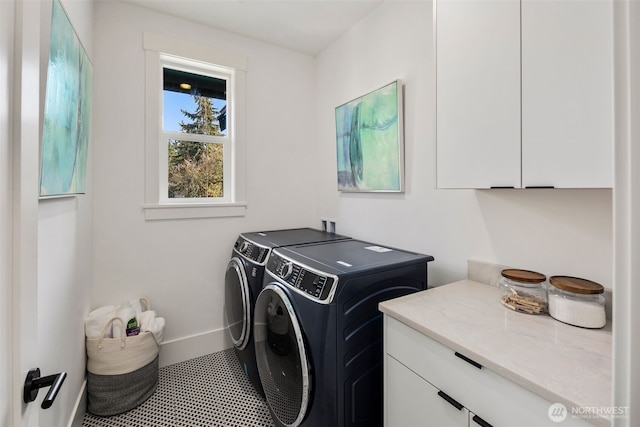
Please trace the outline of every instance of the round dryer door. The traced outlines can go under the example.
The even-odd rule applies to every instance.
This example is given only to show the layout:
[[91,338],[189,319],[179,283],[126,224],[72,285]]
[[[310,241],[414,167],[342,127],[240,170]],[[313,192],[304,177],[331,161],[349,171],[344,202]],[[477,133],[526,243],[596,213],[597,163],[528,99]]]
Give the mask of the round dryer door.
[[247,346],[250,335],[251,322],[250,301],[250,292],[248,287],[248,283],[244,267],[241,261],[234,257],[230,261],[227,267],[225,278],[225,310],[229,332],[234,345],[238,349],[242,350]]
[[265,392],[266,399],[272,412],[283,425],[293,427],[300,425],[306,413],[309,400],[310,387],[309,364],[305,348],[301,329],[290,300],[279,284],[269,283],[262,291],[257,299],[254,315],[254,336],[258,369],[262,385]]

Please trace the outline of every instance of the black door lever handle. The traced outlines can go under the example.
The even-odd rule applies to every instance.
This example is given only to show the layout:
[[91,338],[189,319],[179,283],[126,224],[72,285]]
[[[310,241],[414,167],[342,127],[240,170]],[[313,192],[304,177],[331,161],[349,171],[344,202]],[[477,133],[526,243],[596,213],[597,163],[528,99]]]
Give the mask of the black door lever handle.
[[36,368],[30,370],[25,381],[23,392],[23,399],[26,404],[35,400],[40,388],[50,387],[48,392],[41,405],[42,409],[47,409],[51,407],[66,377],[66,372],[51,375],[44,377],[40,377],[40,368]]

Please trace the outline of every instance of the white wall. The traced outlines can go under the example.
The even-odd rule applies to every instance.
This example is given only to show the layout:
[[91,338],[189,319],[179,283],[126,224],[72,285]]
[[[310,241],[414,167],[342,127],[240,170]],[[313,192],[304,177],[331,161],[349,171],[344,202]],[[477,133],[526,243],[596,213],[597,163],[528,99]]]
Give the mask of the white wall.
[[10,113],[11,109],[12,79],[11,71],[14,63],[13,57],[14,13],[15,6],[13,1],[1,1],[0,6],[0,379],[0,425],[9,425],[11,421],[11,406],[12,400],[10,396],[12,383],[11,379],[13,375],[12,370],[11,352],[12,286],[11,273],[12,259],[11,252],[12,246],[11,195],[12,175],[11,160],[12,118]]
[[[227,336],[224,326],[224,275],[234,242],[240,232],[315,225],[320,225],[315,216],[314,172],[323,165],[313,158],[316,129],[314,117],[314,58],[121,2],[99,1],[95,9],[94,82],[95,86],[94,111],[94,281],[92,303],[94,307],[120,302],[143,295],[150,298],[153,308],[166,319],[165,341],[176,342],[193,335],[207,334],[205,340],[212,345],[215,339]],[[248,58],[247,85],[246,162],[247,166],[246,189],[248,207],[246,217],[145,222],[142,211],[144,190],[144,122],[145,80],[142,35],[145,30],[240,54]]]
[[[39,366],[44,376],[66,370],[67,378],[54,404],[50,409],[40,412],[40,425],[66,425],[73,416],[77,399],[82,392],[85,376],[85,361],[83,320],[88,311],[92,276],[92,205],[91,174],[93,166],[89,160],[88,171],[87,194],[64,198],[41,200],[38,207],[38,340]],[[90,59],[93,58],[93,36],[90,26],[93,19],[93,3],[85,0],[63,0],[62,3]],[[43,72],[46,76],[48,53],[49,28],[43,25]],[[50,24],[51,2],[43,2],[43,24]],[[94,136],[89,144],[91,153],[96,140]],[[43,399],[39,394],[36,405]],[[46,389],[40,392],[43,397]]]
[[[382,4],[348,33],[317,57],[317,123],[318,145],[314,156],[323,167],[319,169],[317,184],[317,215],[338,218],[338,231],[351,236],[434,255],[435,261],[429,265],[430,286],[440,285],[466,277],[466,260],[472,258],[538,271],[548,275],[563,274],[583,277],[599,282],[608,288],[612,288],[612,203],[610,190],[435,190],[435,66],[432,3],[427,1],[395,1]],[[336,191],[334,107],[398,78],[405,81],[405,155],[406,191],[402,194],[341,194]]]

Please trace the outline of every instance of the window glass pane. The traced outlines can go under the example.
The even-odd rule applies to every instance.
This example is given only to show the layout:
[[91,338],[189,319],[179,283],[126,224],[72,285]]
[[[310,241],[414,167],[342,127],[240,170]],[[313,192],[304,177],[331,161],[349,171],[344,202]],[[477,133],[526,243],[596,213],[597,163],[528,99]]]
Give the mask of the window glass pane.
[[196,142],[186,140],[168,140],[168,198],[194,198],[213,197],[217,198],[224,197],[223,178],[223,144]]
[[[163,127],[165,131],[201,135],[226,136],[226,99],[227,79],[214,77],[163,67]],[[173,199],[180,198],[224,198],[223,177],[223,145],[218,143],[199,142],[191,140],[185,135],[184,139],[169,139],[168,144],[168,197]]]
[[163,93],[163,104],[164,108],[163,117],[163,128],[165,131],[176,132],[180,132],[181,130],[179,123],[185,120],[185,117],[182,111],[195,111],[196,105],[192,96],[188,94],[168,91],[164,90]]
[[226,97],[227,81],[222,78],[217,78],[163,67],[163,127],[165,131],[193,133],[222,136],[226,135]]

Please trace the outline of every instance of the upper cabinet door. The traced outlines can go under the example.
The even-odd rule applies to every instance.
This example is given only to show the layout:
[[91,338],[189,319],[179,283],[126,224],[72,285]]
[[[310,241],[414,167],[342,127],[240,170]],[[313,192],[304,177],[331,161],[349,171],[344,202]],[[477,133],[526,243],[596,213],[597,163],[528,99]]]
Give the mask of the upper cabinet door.
[[437,187],[442,188],[467,188],[520,187],[521,130],[520,113],[520,0],[438,0],[436,10],[437,100]]
[[566,1],[522,0],[522,186],[553,186],[557,188],[589,188],[612,187],[613,181],[613,31],[612,2],[608,0],[580,0]]

